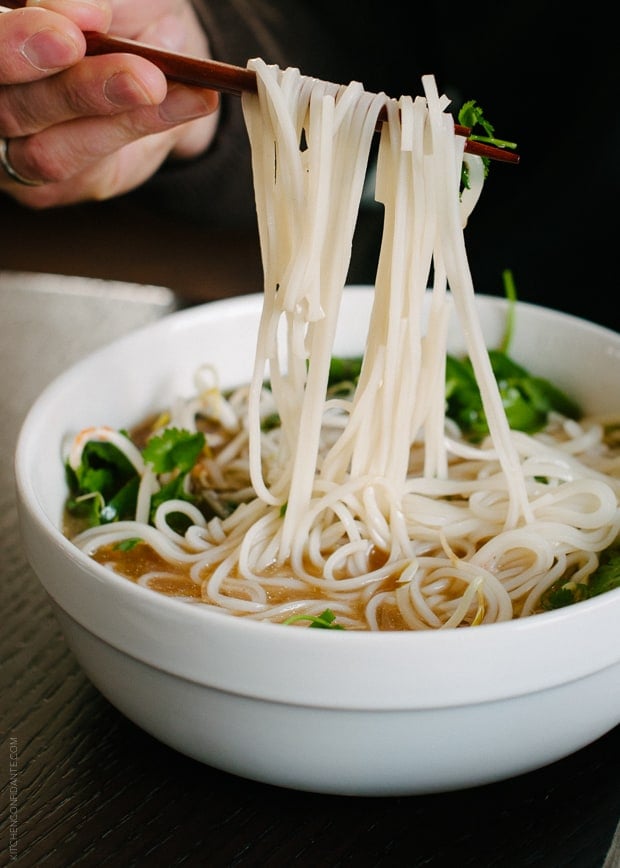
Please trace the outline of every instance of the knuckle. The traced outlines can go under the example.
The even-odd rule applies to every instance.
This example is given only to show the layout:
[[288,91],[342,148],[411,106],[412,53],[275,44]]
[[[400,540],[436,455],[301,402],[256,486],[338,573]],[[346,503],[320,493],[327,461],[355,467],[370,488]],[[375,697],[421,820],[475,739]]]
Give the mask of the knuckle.
[[12,138],[31,134],[41,129],[42,121],[38,104],[38,100],[34,98],[34,93],[30,86],[26,85],[4,86],[0,91],[0,133],[6,137]]
[[13,95],[8,93],[8,88],[5,87],[0,90],[0,135],[8,138],[12,138],[24,134],[24,126],[22,117],[15,105]]
[[59,158],[58,154],[45,147],[41,141],[40,137],[32,136],[23,140],[20,156],[20,170],[25,176],[40,179],[47,183],[53,183],[64,180],[70,175],[68,169]]

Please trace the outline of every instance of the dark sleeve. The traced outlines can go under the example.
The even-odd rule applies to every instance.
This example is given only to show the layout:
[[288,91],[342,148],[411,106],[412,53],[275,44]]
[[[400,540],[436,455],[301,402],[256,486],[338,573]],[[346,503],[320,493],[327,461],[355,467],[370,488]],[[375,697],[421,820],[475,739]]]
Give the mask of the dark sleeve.
[[[196,160],[169,162],[135,194],[148,205],[195,222],[208,225],[244,227],[255,222],[255,213],[249,145],[239,97],[222,95],[221,119],[215,139],[207,151]],[[284,68],[290,66],[299,67],[303,73],[338,81],[342,53],[331,48],[328,36],[321,26],[322,15],[310,4],[288,0],[273,3],[266,0],[195,0],[194,5],[209,37],[213,58],[244,67],[250,57],[258,57]]]

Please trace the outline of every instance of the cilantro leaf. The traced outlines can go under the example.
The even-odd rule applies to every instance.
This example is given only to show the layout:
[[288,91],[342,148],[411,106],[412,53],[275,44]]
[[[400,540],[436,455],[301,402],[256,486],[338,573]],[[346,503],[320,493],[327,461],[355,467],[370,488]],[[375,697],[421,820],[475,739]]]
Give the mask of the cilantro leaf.
[[[507,148],[513,150],[517,147],[516,143],[496,138],[494,126],[485,118],[482,108],[473,100],[469,100],[462,105],[458,113],[458,123],[471,129],[469,140],[482,142],[500,148]],[[469,188],[469,179],[467,167],[464,162],[461,174],[461,181],[464,188]],[[488,157],[482,157],[485,178],[487,176],[490,166],[490,161]],[[476,132],[477,126],[481,128],[483,135]]]
[[143,457],[146,462],[151,464],[154,472],[158,474],[176,471],[180,474],[185,474],[190,471],[196,462],[205,444],[205,435],[201,432],[192,433],[186,430],[173,428],[165,430],[161,435],[152,437],[148,442],[143,451]]
[[464,126],[468,127],[473,130],[476,126],[481,126],[484,130],[487,136],[492,137],[495,131],[493,125],[484,117],[484,113],[482,109],[475,100],[469,100],[463,104],[459,112],[458,117],[459,123]]
[[[156,510],[165,501],[176,499],[197,503],[196,497],[186,491],[185,481],[187,474],[191,471],[205,446],[206,438],[202,432],[191,432],[184,429],[170,428],[149,440],[142,453],[145,461],[151,464],[155,473],[172,475],[151,498],[151,507],[150,516],[152,521]],[[178,533],[184,533],[190,523],[185,515],[170,513],[167,517],[168,525]]]
[[80,465],[74,472],[74,482],[80,493],[100,492],[106,500],[133,476],[136,472],[132,464],[120,450],[113,444],[105,441],[92,440],[87,442],[83,450]]
[[[547,423],[549,413],[555,411],[569,418],[580,418],[581,410],[577,403],[546,379],[532,375],[503,352],[498,350],[490,350],[489,355],[494,375],[497,381],[503,406],[511,428],[532,434],[542,429]],[[456,421],[464,435],[476,443],[488,435],[488,425],[482,404],[482,400],[471,362],[469,358],[459,359],[449,355],[446,362],[446,387],[447,415]]]
[[134,513],[139,480],[136,470],[123,453],[114,444],[103,441],[93,440],[86,443],[82,452],[80,464],[75,470],[66,463],[65,468],[67,482],[70,494],[67,504],[67,509],[70,514],[86,522],[89,527],[131,517]]
[[[135,468],[122,452],[110,442],[93,440],[86,443],[83,450],[80,465],[74,470],[66,463],[65,470],[70,494],[67,503],[67,510],[71,515],[92,526],[133,518],[135,514],[140,478]],[[159,504],[171,498],[195,501],[185,490],[184,480],[195,464],[206,442],[204,433],[175,429],[167,429],[160,435],[152,437],[142,453],[145,462],[150,463],[156,475],[168,474],[172,476],[151,499],[151,519]],[[183,530],[188,520],[169,516],[170,525]]]

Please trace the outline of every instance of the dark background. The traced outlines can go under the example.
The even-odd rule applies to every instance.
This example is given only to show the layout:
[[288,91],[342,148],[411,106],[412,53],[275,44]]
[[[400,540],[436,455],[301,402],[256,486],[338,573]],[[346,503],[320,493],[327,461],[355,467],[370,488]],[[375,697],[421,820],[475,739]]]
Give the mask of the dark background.
[[620,126],[618,112],[618,37],[605,4],[594,2],[573,7],[561,2],[477,2],[473,4],[418,3],[410,5],[410,26],[399,20],[394,3],[363,0],[355,4],[353,44],[357,49],[352,78],[359,72],[369,90],[384,89],[391,95],[421,92],[420,76],[434,73],[439,89],[451,96],[456,111],[465,100],[476,99],[494,126],[498,136],[516,142],[522,159],[518,167],[494,163],[484,190],[465,232],[470,263],[478,292],[501,292],[501,271],[512,268],[521,298],[578,314],[616,328],[620,325],[616,298],[615,254],[619,179]]

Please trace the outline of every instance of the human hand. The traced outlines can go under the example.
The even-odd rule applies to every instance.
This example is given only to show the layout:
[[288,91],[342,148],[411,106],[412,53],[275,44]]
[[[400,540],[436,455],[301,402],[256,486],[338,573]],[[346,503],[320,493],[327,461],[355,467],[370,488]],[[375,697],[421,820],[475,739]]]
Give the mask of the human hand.
[[106,31],[196,56],[209,57],[208,40],[188,0],[89,0],[30,0],[30,7],[0,14],[0,136],[6,139],[9,163],[22,178],[35,182],[37,186],[20,183],[0,168],[0,189],[29,207],[41,208],[107,198],[127,192],[149,178],[168,157],[181,159],[194,157],[207,148],[216,130],[219,99],[215,92],[168,83],[157,67],[137,56],[118,54],[85,58],[84,30]]

